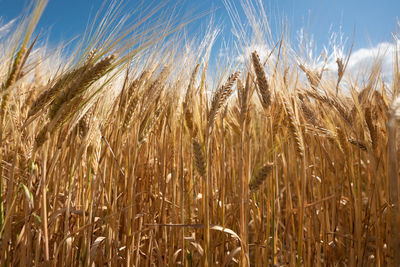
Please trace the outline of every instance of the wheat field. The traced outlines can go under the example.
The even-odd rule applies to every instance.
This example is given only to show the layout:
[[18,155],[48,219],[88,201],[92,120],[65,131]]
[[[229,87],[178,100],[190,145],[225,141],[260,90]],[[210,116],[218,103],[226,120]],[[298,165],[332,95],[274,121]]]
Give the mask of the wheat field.
[[[217,33],[211,26],[201,39],[182,39],[185,25],[157,17],[144,26],[149,16],[125,25],[118,21],[118,12],[111,9],[80,38],[76,48],[68,53],[63,46],[51,49],[38,43],[41,37],[34,29],[48,1],[37,0],[11,32],[0,38],[0,95],[1,99],[0,142],[0,266],[400,266],[400,230],[398,176],[400,101],[400,75],[398,53],[394,55],[393,78],[388,82],[383,79],[379,57],[364,75],[364,80],[346,70],[352,49],[336,59],[335,69],[328,74],[324,64],[314,68],[300,60],[283,32],[279,40],[269,41],[269,51],[260,49],[246,50],[253,41],[243,33],[241,61],[227,56],[225,65],[215,73],[209,70],[211,51]],[[265,19],[261,17],[255,34],[259,39],[270,37]]]

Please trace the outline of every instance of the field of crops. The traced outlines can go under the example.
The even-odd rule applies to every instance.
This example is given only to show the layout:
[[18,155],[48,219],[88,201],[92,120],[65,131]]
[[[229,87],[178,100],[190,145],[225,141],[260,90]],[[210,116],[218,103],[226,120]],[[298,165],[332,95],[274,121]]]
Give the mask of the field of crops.
[[[322,59],[322,64],[311,66],[297,54],[283,32],[280,39],[266,41],[264,49],[247,50],[254,42],[243,33],[241,61],[227,56],[226,64],[216,72],[211,71],[211,50],[217,33],[210,27],[199,40],[182,38],[184,26],[152,20],[151,27],[143,28],[142,21],[124,25],[112,11],[106,13],[80,40],[76,49],[68,53],[62,47],[51,49],[37,43],[41,38],[35,28],[47,1],[36,1],[28,16],[16,23],[13,32],[0,36],[0,89],[1,105],[0,138],[0,266],[288,266],[398,266],[400,262],[400,226],[398,188],[399,135],[397,130],[400,117],[400,77],[398,53],[394,55],[393,78],[388,82],[383,79],[379,56],[369,70],[360,77],[346,71],[352,48],[335,59],[335,69],[326,70],[327,59]],[[266,21],[260,17],[259,25],[253,25],[259,41],[270,37]]]

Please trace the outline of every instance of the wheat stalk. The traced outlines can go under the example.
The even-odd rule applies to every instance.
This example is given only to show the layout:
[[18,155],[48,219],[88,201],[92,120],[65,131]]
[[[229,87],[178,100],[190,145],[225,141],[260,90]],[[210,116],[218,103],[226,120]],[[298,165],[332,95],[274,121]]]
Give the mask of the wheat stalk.
[[261,63],[260,59],[256,51],[255,50],[252,54],[252,60],[253,66],[255,70],[257,79],[257,83],[259,91],[260,100],[264,109],[266,109],[270,106],[271,102],[271,94],[269,88],[269,86],[264,68]]
[[268,175],[271,171],[272,170],[274,165],[272,163],[268,163],[259,169],[255,176],[250,180],[249,187],[251,191],[257,191],[262,183],[263,183],[268,176]]
[[239,72],[234,72],[236,73],[231,74],[228,79],[226,83],[224,85],[217,89],[213,96],[211,103],[211,107],[208,113],[207,117],[207,121],[208,129],[211,130],[217,116],[220,110],[227,100],[232,93],[233,92],[232,87],[237,79],[239,75]]
[[302,135],[300,131],[299,124],[292,107],[291,106],[286,100],[285,103],[285,109],[287,114],[287,118],[289,123],[289,129],[295,141],[295,144],[296,152],[299,158],[303,158],[304,156],[304,143]]

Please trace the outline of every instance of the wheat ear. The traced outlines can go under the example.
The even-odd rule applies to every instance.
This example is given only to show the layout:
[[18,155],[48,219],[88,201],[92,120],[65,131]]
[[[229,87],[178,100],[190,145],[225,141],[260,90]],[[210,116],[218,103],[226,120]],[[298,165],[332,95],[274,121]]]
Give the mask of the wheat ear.
[[110,55],[99,62],[92,67],[87,70],[77,79],[72,82],[70,86],[63,91],[51,104],[49,115],[50,119],[54,118],[56,114],[63,105],[74,98],[75,96],[79,95],[83,92],[95,81],[102,77],[109,69],[115,56],[116,55]]
[[201,177],[204,179],[206,178],[206,163],[204,155],[200,144],[198,140],[194,138],[192,143],[196,169]]
[[260,100],[264,109],[266,109],[270,106],[271,102],[271,94],[269,89],[269,85],[267,80],[266,75],[264,68],[261,63],[260,59],[256,51],[255,50],[252,54],[252,59],[253,67],[254,67],[257,79],[257,83],[259,91],[259,94]]
[[272,163],[268,163],[263,166],[263,167],[259,169],[256,175],[250,180],[249,185],[249,189],[252,191],[257,191],[260,186],[264,181],[265,180],[272,169],[274,165]]
[[232,93],[232,88],[239,75],[239,71],[237,71],[229,76],[227,82],[216,91],[212,99],[210,111],[209,110],[207,118],[208,122],[208,127],[209,131],[211,129],[218,114],[221,108]]
[[290,132],[295,140],[295,144],[296,152],[299,158],[303,158],[305,149],[304,148],[304,143],[302,135],[299,128],[299,123],[291,106],[286,100],[285,102],[285,107],[289,124],[289,128]]

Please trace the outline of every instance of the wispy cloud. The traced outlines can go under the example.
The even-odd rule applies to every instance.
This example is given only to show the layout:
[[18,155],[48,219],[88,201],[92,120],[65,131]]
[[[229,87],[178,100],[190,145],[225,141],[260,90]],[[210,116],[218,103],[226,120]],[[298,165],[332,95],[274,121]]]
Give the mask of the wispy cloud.
[[[265,44],[253,44],[249,46],[248,46],[243,49],[243,52],[236,56],[235,59],[238,62],[243,63],[249,60],[250,56],[253,51],[257,51],[257,52],[262,60],[265,60],[270,54],[272,50],[272,49]],[[272,56],[273,59],[274,57],[274,55],[270,55]]]
[[13,26],[16,20],[17,19],[14,19],[10,21],[4,25],[2,24],[1,17],[0,18],[0,39],[7,35]]

